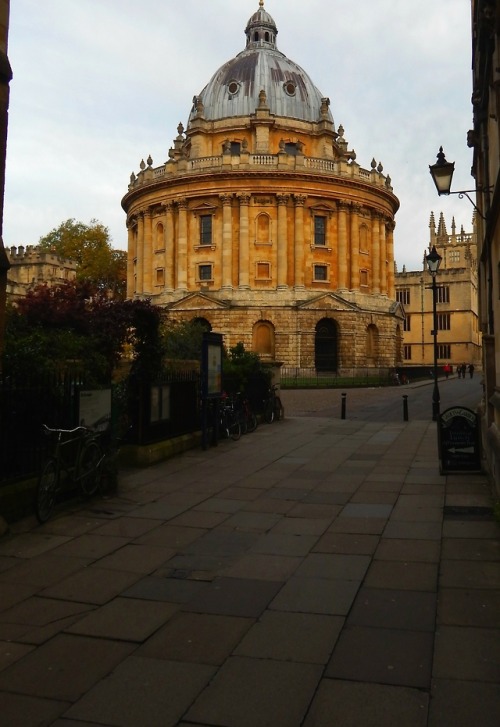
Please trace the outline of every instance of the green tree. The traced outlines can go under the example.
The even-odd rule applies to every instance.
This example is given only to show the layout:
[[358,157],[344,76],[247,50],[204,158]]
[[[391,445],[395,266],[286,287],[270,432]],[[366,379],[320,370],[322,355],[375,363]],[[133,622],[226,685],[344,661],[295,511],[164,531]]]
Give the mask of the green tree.
[[63,257],[75,260],[77,264],[77,279],[86,280],[92,283],[102,290],[110,291],[114,297],[125,298],[126,286],[126,252],[112,248],[108,227],[94,219],[87,225],[74,219],[68,219],[46,235],[40,238],[38,245],[42,251],[54,252]]
[[162,327],[162,336],[164,343],[164,354],[167,359],[180,360],[201,360],[203,334],[207,329],[200,321],[178,322],[170,320],[166,320]]

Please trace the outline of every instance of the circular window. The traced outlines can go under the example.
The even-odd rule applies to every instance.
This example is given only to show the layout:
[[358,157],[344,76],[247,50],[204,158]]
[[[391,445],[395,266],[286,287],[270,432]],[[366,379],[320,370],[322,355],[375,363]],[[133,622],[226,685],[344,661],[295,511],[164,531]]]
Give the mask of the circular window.
[[294,96],[296,92],[296,84],[291,81],[287,81],[284,85],[284,89],[286,93],[290,96]]
[[238,93],[239,89],[239,83],[236,81],[230,81],[228,85],[228,90],[230,95],[234,95]]

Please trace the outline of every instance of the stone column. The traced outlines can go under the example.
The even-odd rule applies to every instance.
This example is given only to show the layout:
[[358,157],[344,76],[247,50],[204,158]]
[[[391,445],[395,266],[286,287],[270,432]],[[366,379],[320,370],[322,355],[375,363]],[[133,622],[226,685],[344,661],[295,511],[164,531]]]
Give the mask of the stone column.
[[222,288],[228,290],[232,290],[232,205],[232,194],[222,194],[218,196],[222,202],[222,274],[221,278],[222,282]]
[[359,214],[362,206],[353,203],[351,211],[351,226],[350,273],[350,289],[356,291],[360,290],[360,276],[359,271],[360,267],[359,260]]
[[249,205],[251,194],[247,192],[242,192],[237,195],[240,203],[240,228],[239,251],[239,289],[247,289],[250,287],[249,280]]
[[395,299],[395,280],[394,257],[394,234],[395,224],[393,220],[390,220],[387,225],[387,237],[386,241],[387,247],[387,258],[388,262],[387,277],[387,293],[390,299]]
[[144,271],[144,219],[143,214],[141,211],[137,216],[137,242],[136,255],[137,259],[136,266],[136,294],[142,294],[144,290],[143,269]]
[[376,294],[380,293],[380,222],[381,218],[380,214],[374,213],[372,219],[372,266],[372,293]]
[[150,208],[147,208],[144,213],[144,259],[143,268],[144,292],[149,294],[153,293],[152,276],[153,261],[152,244],[152,212]]
[[349,208],[347,202],[341,201],[338,205],[338,290],[347,290],[348,286],[348,272],[347,249],[347,212]]
[[166,218],[165,225],[165,288],[166,292],[171,292],[174,290],[175,282],[175,248],[174,225],[174,211],[172,203],[168,202],[165,206],[165,214]]
[[383,216],[380,221],[380,291],[383,295],[387,295],[387,255],[386,232],[386,221]]
[[177,201],[178,209],[177,249],[176,282],[176,289],[183,291],[187,291],[187,215],[187,198],[182,198]]
[[294,288],[300,290],[304,289],[304,207],[306,199],[306,195],[294,195],[295,215],[294,240]]
[[289,195],[283,194],[277,194],[278,212],[277,250],[277,284],[278,288],[285,289],[287,288],[287,214],[287,204],[289,199]]
[[127,292],[126,294],[128,299],[133,298],[136,285],[135,276],[137,261],[137,236],[134,222],[132,219],[128,221],[127,229],[128,228],[127,264]]

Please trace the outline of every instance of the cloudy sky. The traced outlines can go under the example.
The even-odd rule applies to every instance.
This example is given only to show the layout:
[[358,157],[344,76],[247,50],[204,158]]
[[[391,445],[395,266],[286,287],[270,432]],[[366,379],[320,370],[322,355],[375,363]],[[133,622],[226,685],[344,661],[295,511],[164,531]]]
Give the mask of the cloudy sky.
[[[258,7],[257,0],[13,0],[8,51],[14,75],[11,87],[4,220],[4,245],[36,244],[39,238],[70,217],[88,223],[93,217],[109,227],[114,247],[126,249],[125,216],[120,205],[132,171],[137,172],[141,159],[151,154],[155,167],[166,161],[179,122],[186,123],[193,98],[221,65],[245,48],[245,22]],[[467,130],[472,127],[471,76],[470,0],[266,0],[265,7],[273,16],[278,28],[278,48],[307,71],[324,96],[330,96],[335,125],[344,125],[345,135],[361,166],[369,170],[372,158],[382,163],[402,204],[396,218],[395,253],[398,268],[420,269],[429,234],[429,214],[443,212],[450,231],[453,215],[458,227],[470,231],[473,208],[465,198],[438,197],[428,170],[442,144],[448,160],[456,162],[453,190],[472,189],[472,154],[466,144]]]

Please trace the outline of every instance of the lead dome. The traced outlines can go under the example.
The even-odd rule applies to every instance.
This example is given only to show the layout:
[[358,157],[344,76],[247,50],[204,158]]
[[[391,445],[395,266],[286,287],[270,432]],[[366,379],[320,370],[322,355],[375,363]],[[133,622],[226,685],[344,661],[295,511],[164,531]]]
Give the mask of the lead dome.
[[199,95],[195,96],[193,108],[190,115],[190,121],[195,118],[201,103],[205,119],[212,121],[234,117],[249,116],[262,102],[262,91],[265,92],[266,103],[271,113],[278,116],[312,122],[326,118],[333,123],[328,101],[303,69],[277,49],[276,40],[278,30],[275,21],[260,1],[260,7],[250,18],[245,29],[247,47],[235,57],[219,68]]

